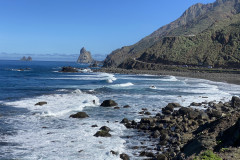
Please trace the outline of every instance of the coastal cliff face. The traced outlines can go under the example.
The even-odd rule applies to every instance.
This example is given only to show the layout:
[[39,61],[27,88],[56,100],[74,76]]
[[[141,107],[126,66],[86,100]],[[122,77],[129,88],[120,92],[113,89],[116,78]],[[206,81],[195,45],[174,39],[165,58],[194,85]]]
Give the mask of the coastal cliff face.
[[77,61],[79,63],[91,63],[95,61],[93,60],[90,52],[89,51],[85,51],[87,50],[83,47],[80,51],[80,53],[79,57]]
[[190,7],[189,9],[185,11],[181,17],[173,22],[160,28],[134,45],[123,47],[114,51],[109,55],[107,57],[104,62],[104,67],[123,67],[131,59],[136,59],[145,62],[169,64],[187,64],[191,65],[206,64],[222,67],[240,67],[240,50],[239,45],[240,41],[239,38],[240,30],[239,32],[240,14],[240,0],[217,0],[216,2],[204,5],[199,3]]

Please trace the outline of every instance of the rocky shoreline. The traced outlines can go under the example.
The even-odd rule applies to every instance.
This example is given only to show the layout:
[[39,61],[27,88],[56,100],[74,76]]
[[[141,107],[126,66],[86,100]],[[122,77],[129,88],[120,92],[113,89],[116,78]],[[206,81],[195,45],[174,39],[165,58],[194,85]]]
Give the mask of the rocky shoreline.
[[141,74],[160,75],[169,75],[183,77],[197,78],[201,79],[205,79],[218,82],[223,82],[240,85],[240,74],[226,73],[218,73],[216,72],[212,73],[206,72],[192,71],[186,70],[188,71],[182,71],[164,70],[142,70],[130,69],[112,68],[102,68],[98,70],[94,70],[97,72],[116,73],[123,74]]
[[[204,106],[205,109],[194,109],[190,107],[183,107],[177,103],[169,103],[166,107],[162,108],[162,112],[158,113],[154,116],[149,116],[142,118],[140,122],[136,122],[133,120],[129,120],[125,118],[121,121],[127,128],[142,132],[144,136],[149,137],[150,144],[156,144],[153,150],[145,148],[142,149],[137,156],[155,160],[165,160],[169,159],[174,160],[195,159],[200,158],[201,154],[211,154],[208,156],[215,156],[221,159],[230,159],[235,160],[240,159],[240,111],[240,98],[234,96],[231,101],[223,103],[223,102],[216,103],[212,102],[206,103],[191,103],[197,107]],[[137,146],[136,149],[141,148]],[[147,110],[143,111],[147,113]]]

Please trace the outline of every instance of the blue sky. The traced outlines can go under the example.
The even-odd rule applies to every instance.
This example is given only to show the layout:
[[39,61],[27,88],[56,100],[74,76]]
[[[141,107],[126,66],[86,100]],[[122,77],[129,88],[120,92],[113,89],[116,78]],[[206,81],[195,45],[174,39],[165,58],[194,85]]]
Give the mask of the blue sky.
[[75,61],[80,49],[84,46],[88,50],[95,56],[100,59],[114,50],[123,46],[130,45],[135,43],[144,37],[150,34],[162,26],[171,22],[181,16],[184,11],[192,5],[198,3],[211,3],[215,0],[0,0],[0,59],[18,59],[24,55],[31,55],[38,60],[52,60],[56,54],[59,60],[71,60]]

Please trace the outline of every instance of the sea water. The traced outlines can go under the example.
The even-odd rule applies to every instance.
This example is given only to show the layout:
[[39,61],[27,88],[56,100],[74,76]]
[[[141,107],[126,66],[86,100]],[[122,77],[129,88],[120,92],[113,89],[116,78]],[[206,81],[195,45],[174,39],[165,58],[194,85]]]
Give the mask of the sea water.
[[[177,102],[184,106],[188,106],[193,102],[229,101],[233,95],[240,96],[240,86],[231,84],[215,82],[206,80],[168,76],[138,75],[111,74],[107,73],[94,72],[74,73],[65,73],[59,72],[62,66],[71,66],[81,68],[85,68],[88,66],[71,62],[40,62],[34,61],[30,62],[16,61],[0,61],[0,159],[22,159],[26,160],[45,159],[58,159],[111,160],[120,159],[118,155],[114,155],[110,152],[115,150],[118,154],[127,153],[133,159],[141,159],[137,150],[130,149],[134,146],[139,146],[144,145],[149,147],[148,142],[140,143],[143,138],[139,133],[133,130],[126,129],[125,126],[119,123],[124,118],[137,121],[144,117],[138,113],[144,108],[153,114],[161,112],[161,108],[165,107],[169,102]],[[107,126],[111,129],[110,133],[112,136],[107,138],[92,136],[98,131],[101,126]],[[105,108],[100,106],[101,102],[107,99],[112,99],[116,101],[121,109]],[[80,119],[69,118],[70,115],[80,111],[85,111],[90,118]],[[34,104],[41,101],[46,101],[47,105],[39,106]],[[124,105],[130,105],[130,108],[123,108]],[[91,127],[96,124],[99,127]]]

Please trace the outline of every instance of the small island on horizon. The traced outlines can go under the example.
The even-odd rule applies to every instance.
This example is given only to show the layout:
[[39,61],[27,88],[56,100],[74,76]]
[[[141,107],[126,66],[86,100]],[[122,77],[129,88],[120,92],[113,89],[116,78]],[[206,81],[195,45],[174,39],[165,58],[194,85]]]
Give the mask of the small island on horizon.
[[24,56],[19,60],[24,61],[32,61],[32,57],[30,56],[27,57],[27,58]]

